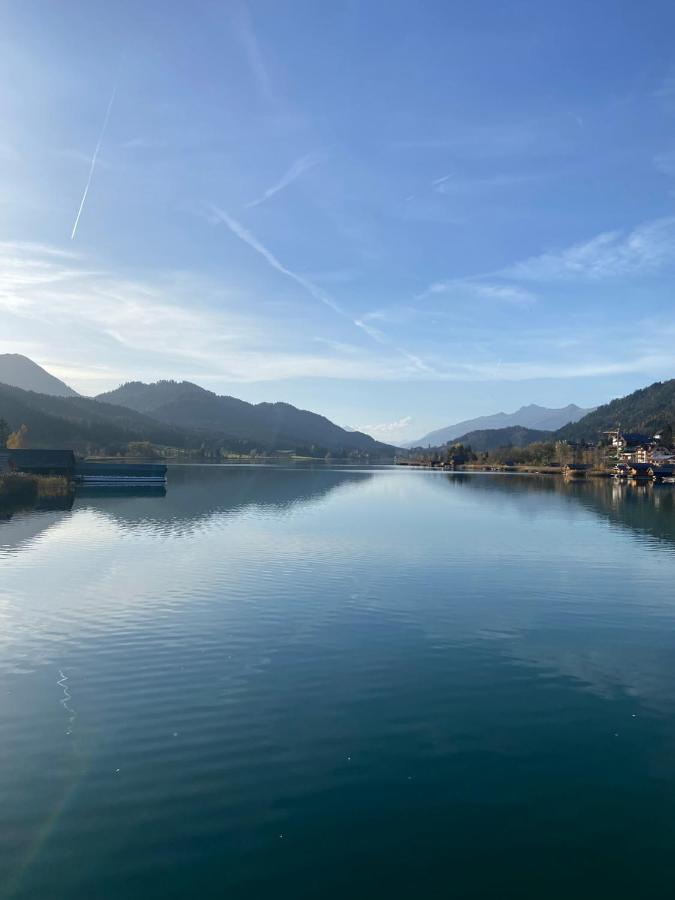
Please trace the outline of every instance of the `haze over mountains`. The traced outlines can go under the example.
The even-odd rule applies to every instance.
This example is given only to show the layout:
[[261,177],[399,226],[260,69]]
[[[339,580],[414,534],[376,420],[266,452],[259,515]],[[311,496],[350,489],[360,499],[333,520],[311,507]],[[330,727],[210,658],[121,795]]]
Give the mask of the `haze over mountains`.
[[581,408],[574,404],[561,408],[547,408],[533,404],[522,407],[513,413],[508,414],[503,412],[462,421],[428,433],[418,440],[405,443],[406,447],[440,446],[463,436],[471,432],[507,428],[518,426],[538,431],[554,431],[571,422],[575,422],[594,410]]
[[[15,354],[0,355],[0,414],[14,430],[26,423],[32,446],[61,446],[92,453],[107,448],[112,452],[124,452],[125,443],[147,440],[158,446],[191,449],[207,447],[246,453],[253,449],[365,455],[375,458],[393,458],[396,449],[358,431],[340,427],[321,415],[280,402],[251,404],[230,396],[220,396],[191,382],[161,381],[151,384],[130,382],[95,398],[83,397],[26,357]],[[439,447],[457,439],[477,450],[522,445],[543,440],[597,441],[604,431],[615,428],[652,433],[668,425],[675,426],[675,379],[653,384],[589,411],[572,404],[557,410],[530,404],[510,414],[501,413],[469,420],[431,432],[414,445]]]
[[55,396],[78,396],[74,390],[23,354],[0,354],[0,383]]
[[[541,441],[596,442],[603,439],[604,433],[620,428],[624,431],[641,433],[651,436],[669,427],[675,429],[675,378],[662,382],[657,382],[623,397],[615,399],[592,410],[575,422],[570,422],[555,430],[540,430],[517,426],[469,431],[450,439],[471,447],[475,451],[493,450],[498,448],[523,447]],[[437,448],[444,447],[447,441],[430,446]]]

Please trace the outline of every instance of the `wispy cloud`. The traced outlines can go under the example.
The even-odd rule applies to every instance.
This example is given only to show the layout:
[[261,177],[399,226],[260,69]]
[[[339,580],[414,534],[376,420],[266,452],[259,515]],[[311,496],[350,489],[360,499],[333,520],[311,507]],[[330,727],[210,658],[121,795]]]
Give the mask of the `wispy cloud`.
[[662,321],[632,319],[624,328],[620,324],[563,328],[532,324],[513,335],[499,335],[480,317],[481,327],[464,328],[458,334],[433,332],[412,347],[424,349],[424,358],[401,348],[394,339],[379,329],[382,324],[403,335],[410,335],[408,321],[379,310],[363,316],[355,327],[375,341],[375,346],[350,341],[349,332],[331,320],[323,333],[320,321],[310,337],[303,328],[307,315],[299,308],[285,308],[282,317],[274,307],[250,302],[252,295],[243,289],[188,272],[150,272],[125,276],[57,247],[7,242],[0,245],[0,352],[21,351],[43,363],[84,392],[97,392],[132,377],[154,380],[160,377],[186,378],[218,388],[234,382],[275,381],[293,378],[330,378],[384,381],[486,382],[640,374],[665,378],[675,365],[674,330]]
[[627,233],[618,230],[605,232],[585,242],[578,243],[557,252],[549,252],[530,258],[506,268],[499,274],[508,279],[542,282],[568,280],[596,281],[640,275],[654,274],[675,264],[675,216],[644,223]]
[[377,439],[385,442],[389,442],[404,439],[408,432],[413,421],[412,416],[405,416],[395,421],[384,423],[361,425],[357,426],[355,430],[368,434]]
[[495,173],[483,175],[457,178],[459,177],[447,176],[432,183],[435,192],[444,195],[495,190],[516,187],[529,183],[540,181],[549,176],[543,173]]
[[475,278],[453,279],[433,283],[416,299],[424,299],[433,295],[449,295],[464,303],[468,301],[488,301],[518,305],[531,305],[537,301],[537,296],[530,291],[510,284],[495,283],[484,280],[479,276]]
[[258,206],[285,189],[300,177],[305,172],[317,165],[318,160],[313,155],[305,155],[295,161],[276,183],[266,190],[261,196],[247,204],[245,208],[250,208]]
[[[297,316],[281,322],[262,311],[250,312],[250,305],[242,302],[244,294],[191,273],[166,272],[131,278],[113,274],[56,248],[8,242],[0,243],[0,347],[3,352],[20,349],[60,374],[77,373],[75,388],[95,392],[130,378],[182,377],[205,382],[244,382],[309,377],[386,380],[401,376],[400,362],[393,356],[360,347],[308,343],[302,334]],[[60,360],[54,346],[66,348]]]
[[257,83],[263,97],[268,101],[274,101],[274,93],[272,87],[272,82],[261,46],[254,29],[249,9],[245,2],[243,0],[233,6],[235,31],[238,39],[243,49],[250,69]]

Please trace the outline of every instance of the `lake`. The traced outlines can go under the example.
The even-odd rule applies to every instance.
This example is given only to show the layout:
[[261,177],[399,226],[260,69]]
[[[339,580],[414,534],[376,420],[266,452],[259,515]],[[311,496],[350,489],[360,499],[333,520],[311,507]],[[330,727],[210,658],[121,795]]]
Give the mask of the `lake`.
[[672,897],[675,882],[675,486],[623,485],[603,480],[568,485],[556,477],[321,467],[170,467],[167,496],[77,495],[71,509],[17,513],[0,522],[0,897],[24,900],[105,900],[171,898],[586,898]]

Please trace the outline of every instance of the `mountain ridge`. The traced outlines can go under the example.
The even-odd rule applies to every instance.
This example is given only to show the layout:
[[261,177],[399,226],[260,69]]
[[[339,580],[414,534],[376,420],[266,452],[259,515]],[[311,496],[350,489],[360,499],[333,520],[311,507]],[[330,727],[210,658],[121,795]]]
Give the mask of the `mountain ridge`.
[[550,431],[530,429],[523,426],[510,426],[504,428],[475,430],[457,438],[456,442],[465,446],[469,446],[475,452],[480,452],[512,447],[521,448],[536,442],[543,442],[551,440],[554,433]]
[[27,390],[54,396],[75,397],[80,395],[62,381],[51,374],[28,357],[21,354],[9,353],[0,355],[0,383]]
[[[25,424],[28,428],[28,441],[30,447],[62,447],[84,452],[125,453],[127,443],[149,441],[155,445],[187,450],[206,448],[217,453],[220,448],[229,451],[247,453],[252,450],[279,450],[348,453],[359,448],[310,443],[300,438],[292,444],[280,446],[281,442],[266,444],[258,439],[233,435],[217,423],[191,427],[159,420],[143,412],[97,399],[78,396],[72,397],[60,397],[33,392],[0,383],[0,418],[4,418],[13,431]],[[364,435],[358,435],[356,441],[365,447],[361,452],[384,458],[393,456],[395,448],[379,443]]]
[[439,446],[457,439],[470,432],[493,430],[518,426],[540,431],[555,431],[570,422],[576,421],[593,411],[571,404],[561,408],[553,408],[543,407],[536,404],[530,404],[521,407],[513,413],[500,412],[495,414],[468,419],[430,432],[417,441],[406,442],[405,447]]
[[621,428],[628,431],[653,433],[667,425],[675,426],[675,378],[661,382],[656,382],[622,397],[614,399],[598,407],[576,422],[565,425],[556,432],[556,438],[575,441],[580,440],[594,441],[600,439],[602,432]]
[[281,402],[252,404],[234,397],[217,394],[191,382],[164,380],[149,384],[138,381],[129,382],[112,391],[97,396],[98,401],[118,404],[146,414],[159,421],[176,426],[194,429],[209,428],[236,438],[244,438],[282,449],[299,444],[324,446],[331,450],[368,452],[391,455],[395,447],[377,441],[370,436],[357,431],[348,432],[322,415]]

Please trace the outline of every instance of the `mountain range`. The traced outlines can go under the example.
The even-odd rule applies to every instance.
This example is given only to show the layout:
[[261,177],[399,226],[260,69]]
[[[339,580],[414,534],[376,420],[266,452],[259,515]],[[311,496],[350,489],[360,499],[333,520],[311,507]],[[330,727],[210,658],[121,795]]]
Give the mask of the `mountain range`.
[[315,445],[331,449],[381,452],[386,448],[389,456],[394,448],[375,441],[372,437],[357,431],[346,431],[323,416],[281,402],[252,404],[230,396],[221,396],[190,382],[160,381],[153,384],[130,382],[112,391],[99,395],[96,400],[122,406],[150,416],[158,421],[182,428],[215,430],[236,438],[257,442],[265,446],[287,449],[299,445]]
[[[147,441],[159,446],[182,449],[231,450],[245,453],[251,450],[293,451],[313,455],[365,455],[378,458],[392,458],[397,449],[360,432],[339,427],[324,416],[283,403],[251,404],[233,397],[218,395],[190,382],[162,381],[151,384],[134,381],[94,398],[84,397],[26,357],[16,354],[0,355],[0,414],[14,431],[24,424],[28,426],[31,446],[66,446],[82,452],[123,452],[128,442]],[[604,431],[620,427],[625,430],[652,433],[675,424],[675,379],[653,384],[589,411],[573,404],[557,410],[531,404],[510,414],[500,413],[468,420],[430,433],[414,445],[441,447],[449,441],[460,441],[476,450],[525,445],[540,440],[598,441]]]
[[251,404],[232,397],[220,396],[189,382],[161,381],[151,385],[133,381],[96,398],[82,397],[27,358],[11,354],[0,357],[0,368],[15,384],[0,381],[0,414],[14,431],[24,423],[28,428],[30,445],[35,446],[64,446],[86,452],[122,452],[124,444],[134,441],[148,441],[163,446],[188,449],[207,447],[243,452],[253,450],[295,451],[312,455],[339,454],[365,454],[378,458],[392,458],[396,449],[360,432],[347,432],[323,416],[283,403]]
[[[596,408],[575,422],[570,422],[555,430],[532,429],[521,426],[515,426],[492,429],[479,429],[462,434],[450,439],[478,451],[510,447],[523,447],[539,441],[595,442],[603,438],[603,433],[618,429],[650,436],[666,429],[675,427],[675,378],[664,382],[657,382],[647,387],[639,389],[624,397],[618,398]],[[436,449],[445,446],[445,442],[430,445]]]
[[539,431],[554,431],[571,422],[576,422],[594,410],[584,409],[574,404],[561,408],[546,408],[532,403],[508,414],[503,412],[462,421],[430,432],[418,440],[406,443],[406,447],[440,446],[464,436],[471,432],[508,428],[518,426]]

